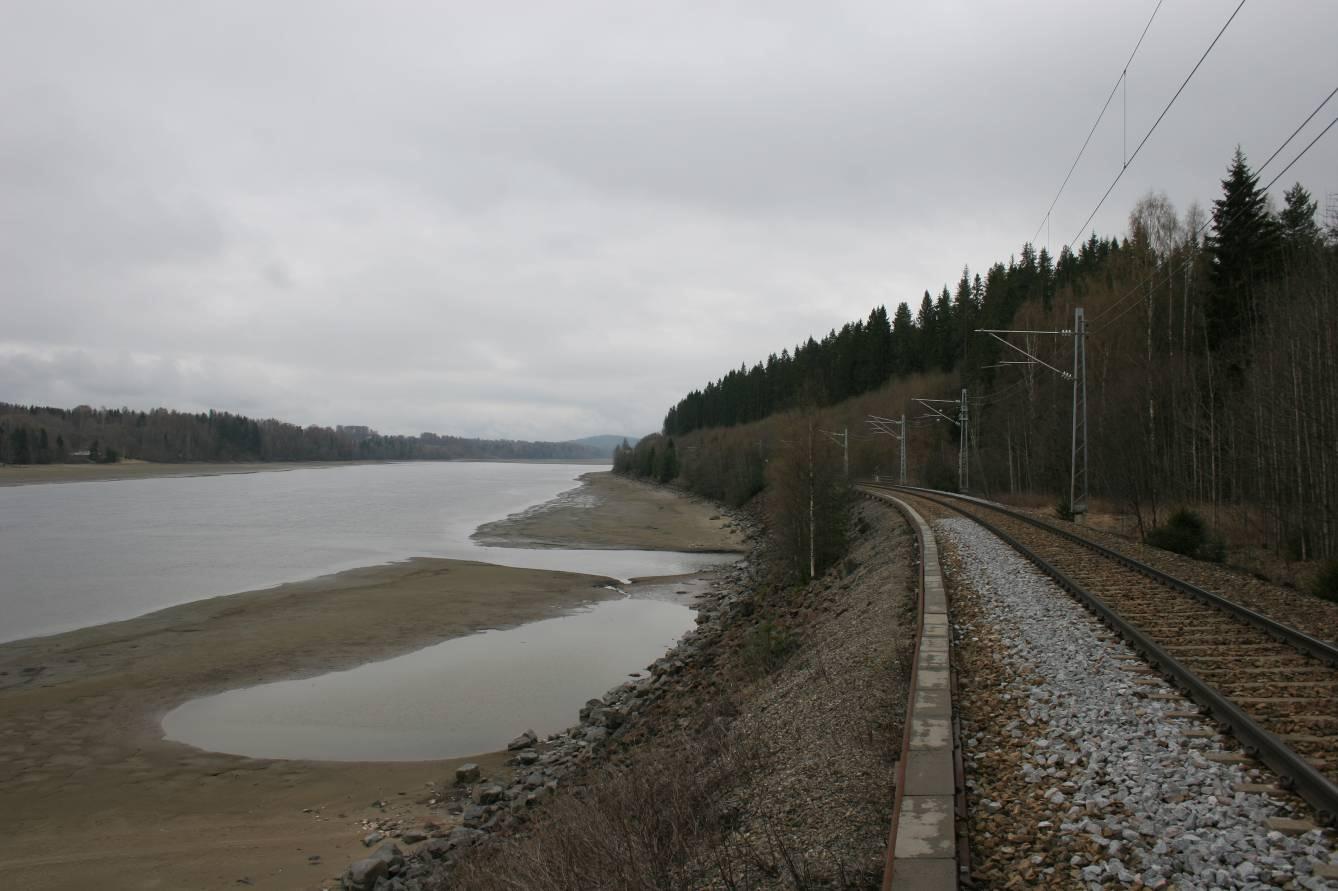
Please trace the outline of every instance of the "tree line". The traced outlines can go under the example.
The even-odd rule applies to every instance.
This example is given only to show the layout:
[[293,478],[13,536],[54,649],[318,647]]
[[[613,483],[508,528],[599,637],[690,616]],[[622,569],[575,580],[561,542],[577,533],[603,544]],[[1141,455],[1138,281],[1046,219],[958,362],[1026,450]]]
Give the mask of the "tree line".
[[365,427],[302,426],[271,419],[259,420],[227,412],[214,411],[191,413],[159,408],[148,411],[81,406],[74,409],[0,403],[0,464],[45,464],[78,461],[114,461],[124,457],[156,462],[190,462],[505,459],[586,459],[605,456],[605,452],[580,443],[474,439],[426,433],[416,436],[384,435]]
[[[1135,204],[1126,233],[1116,239],[1093,236],[1074,253],[1063,248],[1052,266],[1048,254],[1024,244],[1020,257],[992,265],[983,277],[964,272],[956,288],[925,295],[915,316],[903,302],[889,321],[881,307],[824,338],[740,368],[683,398],[665,416],[664,435],[675,437],[681,482],[697,491],[737,503],[759,490],[771,464],[793,450],[795,419],[812,413],[827,430],[851,429],[852,476],[894,471],[897,443],[863,425],[865,413],[912,416],[908,460],[913,480],[945,488],[956,487],[957,427],[920,415],[910,396],[954,398],[967,387],[973,415],[969,448],[972,488],[988,496],[1047,493],[1057,502],[1068,494],[1072,383],[1040,365],[997,367],[1005,347],[975,328],[1069,329],[1079,305],[1088,317],[1088,382],[1092,493],[1132,515],[1143,533],[1163,523],[1175,508],[1188,505],[1205,512],[1211,524],[1291,559],[1338,557],[1338,231],[1317,221],[1318,203],[1299,182],[1273,201],[1239,149],[1228,163],[1219,195],[1206,212],[1195,203],[1180,213],[1163,194],[1151,193]],[[1028,335],[1012,341],[1059,369],[1072,367],[1072,338]],[[826,461],[840,462],[839,448],[826,442]]]
[[792,351],[787,348],[748,368],[746,364],[684,397],[666,413],[663,428],[666,434],[679,435],[705,428],[745,423],[805,404],[831,405],[875,389],[892,377],[972,366],[998,358],[998,348],[972,334],[977,327],[996,328],[1007,326],[1021,306],[1031,302],[1050,308],[1057,292],[1065,288],[1081,289],[1084,282],[1100,276],[1124,249],[1117,239],[1104,240],[1094,235],[1075,252],[1064,247],[1055,261],[1046,248],[1024,243],[1020,257],[993,264],[982,278],[965,267],[954,290],[945,284],[935,297],[926,289],[914,316],[907,302],[900,303],[890,319],[885,306],[874,307],[867,318],[848,323],[818,341],[811,337]]

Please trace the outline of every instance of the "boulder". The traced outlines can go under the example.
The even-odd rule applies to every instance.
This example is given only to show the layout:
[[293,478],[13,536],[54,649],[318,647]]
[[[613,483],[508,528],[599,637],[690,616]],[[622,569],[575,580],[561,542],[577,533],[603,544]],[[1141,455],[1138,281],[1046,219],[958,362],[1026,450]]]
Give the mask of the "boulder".
[[454,849],[460,847],[466,847],[473,844],[483,837],[484,833],[478,830],[464,827],[457,827],[447,836],[446,841],[450,849]]
[[410,845],[418,843],[426,839],[427,837],[426,833],[418,830],[407,830],[400,836],[400,840],[404,843]]
[[508,750],[513,751],[533,747],[538,741],[537,734],[530,728],[520,736],[512,740],[508,745]]
[[488,809],[479,805],[470,805],[464,809],[462,816],[462,821],[465,827],[472,828],[476,828],[481,825],[489,815]]
[[377,859],[386,864],[388,875],[396,875],[401,871],[404,865],[403,851],[394,842],[385,842],[375,851],[370,859]]
[[503,795],[503,787],[497,784],[485,784],[477,787],[474,792],[474,799],[476,804],[481,805],[488,805],[493,804],[499,801]]
[[388,868],[386,862],[376,857],[356,861],[351,864],[342,879],[342,888],[346,891],[373,891],[378,881],[388,876]]
[[366,847],[370,847],[382,841],[385,837],[384,833],[377,831],[373,831],[362,838],[362,844]]
[[587,721],[595,710],[604,706],[606,704],[600,699],[596,698],[588,700],[586,704],[580,709],[579,716],[579,720],[583,722]]
[[456,770],[455,777],[455,784],[461,785],[478,782],[481,776],[480,767],[476,764],[471,762],[462,765]]

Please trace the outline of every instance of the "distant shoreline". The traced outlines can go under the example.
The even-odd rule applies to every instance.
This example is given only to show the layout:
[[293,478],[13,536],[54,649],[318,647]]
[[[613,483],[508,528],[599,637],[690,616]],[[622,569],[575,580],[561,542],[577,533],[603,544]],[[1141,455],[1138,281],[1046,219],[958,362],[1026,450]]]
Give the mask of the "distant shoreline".
[[612,464],[610,459],[590,458],[516,459],[506,458],[472,458],[436,461],[430,460],[303,461],[299,462],[234,462],[162,463],[127,461],[110,464],[82,464],[10,465],[0,466],[0,488],[40,484],[222,475],[288,471],[297,469],[328,468],[368,465],[418,463],[504,463],[565,464],[599,466]]

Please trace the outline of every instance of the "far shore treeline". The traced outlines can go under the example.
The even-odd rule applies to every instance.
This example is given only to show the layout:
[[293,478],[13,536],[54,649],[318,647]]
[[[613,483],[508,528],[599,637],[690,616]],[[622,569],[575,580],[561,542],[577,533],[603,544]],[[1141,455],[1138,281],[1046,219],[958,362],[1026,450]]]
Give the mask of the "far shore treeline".
[[193,413],[157,408],[147,411],[81,406],[73,409],[0,403],[0,464],[48,464],[74,461],[111,462],[126,458],[157,462],[254,462],[287,461],[512,459],[584,459],[608,457],[604,449],[577,442],[542,442],[476,439],[425,433],[415,436],[383,435],[364,426],[305,427],[272,419],[260,420],[220,411]]

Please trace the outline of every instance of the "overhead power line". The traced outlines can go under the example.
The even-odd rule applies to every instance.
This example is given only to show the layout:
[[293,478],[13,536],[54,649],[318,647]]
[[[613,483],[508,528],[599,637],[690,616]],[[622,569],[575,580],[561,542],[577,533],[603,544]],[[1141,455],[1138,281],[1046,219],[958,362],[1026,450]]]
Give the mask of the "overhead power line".
[[[1274,151],[1258,170],[1257,174],[1262,174],[1269,165],[1310,121],[1338,94],[1338,87],[1335,87],[1285,140]],[[1312,147],[1338,123],[1338,118],[1335,118],[1302,149],[1296,156],[1263,187],[1262,191],[1266,192],[1300,160]],[[1151,282],[1154,274],[1140,282],[1094,317],[1093,322],[1103,318],[1126,302],[1131,296],[1144,293],[1145,286]],[[1141,301],[1135,301],[1114,316],[1105,321],[1095,333],[1108,327],[1134,307],[1139,306]],[[1212,217],[1208,216],[1193,233],[1196,240],[1212,222]],[[1189,262],[1187,258],[1172,274],[1178,273]],[[1233,222],[1242,211],[1238,211],[1227,223]]]
[[1124,65],[1088,134],[1070,167],[1055,196],[1042,219],[1032,239],[1033,243],[1050,218],[1052,212],[1068,183],[1105,114],[1122,83],[1127,84],[1127,73],[1164,0],[1158,1],[1127,61]]
[[1240,2],[1186,77],[1132,153],[1128,157],[1112,182],[1067,247],[1072,250],[1086,231],[1088,226],[1127,170],[1169,111],[1247,1],[1240,0]]

